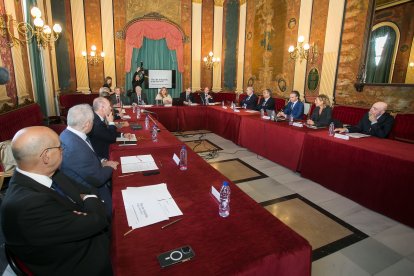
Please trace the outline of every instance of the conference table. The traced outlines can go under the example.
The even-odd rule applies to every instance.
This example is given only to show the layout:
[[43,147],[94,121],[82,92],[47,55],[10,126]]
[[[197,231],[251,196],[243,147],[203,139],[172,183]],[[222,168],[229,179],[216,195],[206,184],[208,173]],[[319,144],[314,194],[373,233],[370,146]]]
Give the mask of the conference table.
[[413,182],[414,176],[414,144],[405,143],[392,140],[373,137],[346,140],[336,139],[323,132],[308,133],[304,142],[301,172],[302,176],[312,180],[365,206],[402,222],[414,228],[414,206],[413,202],[414,188]]
[[[115,275],[188,275],[194,273],[205,275],[311,275],[311,247],[308,242],[272,215],[248,196],[229,180],[213,168],[192,150],[188,149],[188,170],[182,172],[172,159],[174,153],[178,155],[182,142],[171,136],[168,141],[150,142],[146,140],[134,146],[111,145],[110,159],[119,161],[121,156],[152,154],[159,169],[159,174],[146,176],[140,173],[127,174],[123,177],[120,170],[115,171],[113,177],[113,185],[112,258]],[[169,191],[183,213],[181,221],[164,229],[160,229],[167,221],[136,229],[126,235],[129,230],[121,191],[127,187],[136,187],[161,183],[166,183]],[[161,268],[157,260],[158,254],[189,244],[196,254],[192,260],[165,268]],[[211,186],[219,189],[224,181],[229,181],[231,189],[230,217],[222,218],[218,215],[218,202],[210,195]],[[138,137],[148,137],[149,130],[142,129],[134,132]],[[161,130],[159,137],[167,135],[168,130]]]

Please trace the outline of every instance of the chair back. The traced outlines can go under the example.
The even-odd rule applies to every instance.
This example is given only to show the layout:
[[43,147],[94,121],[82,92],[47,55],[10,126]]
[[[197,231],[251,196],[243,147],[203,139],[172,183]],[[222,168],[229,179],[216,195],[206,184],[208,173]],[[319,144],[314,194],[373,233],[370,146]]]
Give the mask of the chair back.
[[6,258],[8,262],[8,263],[13,271],[17,276],[32,276],[34,275],[21,260],[16,257],[10,250],[6,244],[4,244]]

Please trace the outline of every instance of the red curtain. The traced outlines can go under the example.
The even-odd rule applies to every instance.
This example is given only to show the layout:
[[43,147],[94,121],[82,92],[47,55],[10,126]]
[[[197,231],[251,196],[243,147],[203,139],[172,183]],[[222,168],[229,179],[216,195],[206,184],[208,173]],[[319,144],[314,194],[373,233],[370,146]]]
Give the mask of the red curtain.
[[154,40],[158,40],[164,38],[166,39],[167,47],[171,50],[176,50],[177,59],[178,65],[178,71],[183,73],[184,69],[183,58],[183,39],[181,31],[175,26],[166,22],[161,21],[143,20],[144,21],[139,21],[131,25],[128,29],[126,33],[126,42],[125,65],[125,71],[130,73],[131,65],[131,60],[132,56],[133,48],[141,48],[143,41],[143,37]]

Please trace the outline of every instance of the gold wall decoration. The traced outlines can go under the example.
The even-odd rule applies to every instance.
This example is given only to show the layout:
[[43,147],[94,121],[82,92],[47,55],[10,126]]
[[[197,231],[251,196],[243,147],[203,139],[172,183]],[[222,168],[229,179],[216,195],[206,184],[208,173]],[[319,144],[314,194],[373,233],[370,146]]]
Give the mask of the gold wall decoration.
[[152,13],[159,13],[168,18],[172,21],[178,24],[181,24],[181,1],[173,0],[153,0],[149,1],[131,0],[127,0],[127,5],[126,12],[127,22],[135,18],[142,17],[147,14]]
[[224,0],[214,0],[214,5],[217,6],[223,7]]

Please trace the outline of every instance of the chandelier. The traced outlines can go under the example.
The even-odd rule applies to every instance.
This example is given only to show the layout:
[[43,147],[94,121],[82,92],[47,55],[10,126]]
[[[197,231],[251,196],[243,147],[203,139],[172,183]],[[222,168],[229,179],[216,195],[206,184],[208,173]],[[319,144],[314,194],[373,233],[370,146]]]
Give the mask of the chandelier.
[[[23,43],[30,43],[35,40],[39,48],[41,47],[45,48],[49,46],[58,39],[60,34],[62,31],[62,27],[58,24],[54,24],[52,29],[50,26],[44,24],[44,21],[41,17],[41,12],[39,8],[33,7],[31,10],[31,14],[34,18],[33,22],[34,26],[30,25],[29,23],[23,22],[19,22],[13,18],[10,14],[4,13],[0,13],[0,32],[2,36],[6,39],[6,43],[8,47],[12,47],[16,45],[20,45]],[[14,27],[17,31],[17,34],[15,34]]]
[[98,56],[96,51],[97,49],[95,45],[92,45],[91,48],[89,55],[88,54],[86,51],[82,51],[82,55],[87,62],[89,64],[93,66],[97,65],[98,64],[103,61],[104,56],[105,58],[105,53],[103,52],[100,53],[100,56]]
[[301,63],[303,59],[304,59],[312,63],[316,62],[318,60],[319,54],[316,45],[312,46],[307,43],[304,43],[304,36],[299,36],[297,45],[298,44],[295,48],[292,44],[288,49],[288,51],[290,55],[290,58],[296,61],[298,58],[300,63]]
[[211,70],[214,66],[220,62],[220,58],[218,57],[214,57],[214,55],[212,51],[210,51],[208,56],[204,57],[203,60],[205,65],[208,70]]

